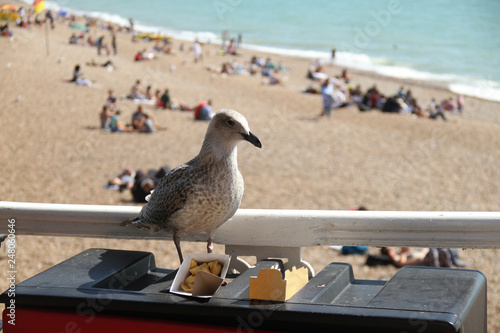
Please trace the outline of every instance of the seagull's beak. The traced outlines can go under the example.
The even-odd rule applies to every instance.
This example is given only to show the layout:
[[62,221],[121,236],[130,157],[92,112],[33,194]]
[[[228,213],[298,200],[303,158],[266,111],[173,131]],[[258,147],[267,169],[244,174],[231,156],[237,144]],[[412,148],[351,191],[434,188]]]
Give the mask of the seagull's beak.
[[257,136],[256,137],[253,133],[249,132],[249,134],[244,134],[242,135],[244,139],[245,140],[251,143],[255,146],[259,148],[262,148],[262,145],[260,141]]

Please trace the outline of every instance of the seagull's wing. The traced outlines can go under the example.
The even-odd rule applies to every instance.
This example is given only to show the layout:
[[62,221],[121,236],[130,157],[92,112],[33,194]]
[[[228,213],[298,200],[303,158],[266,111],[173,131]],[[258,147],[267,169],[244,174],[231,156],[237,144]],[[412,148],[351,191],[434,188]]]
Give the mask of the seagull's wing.
[[182,209],[187,199],[187,193],[189,192],[190,182],[189,182],[194,167],[188,164],[181,164],[163,177],[152,193],[148,202],[141,213],[141,219],[146,220],[142,222],[158,224],[166,223],[171,215],[177,211]]
[[149,197],[148,201],[143,207],[139,216],[132,218],[121,223],[122,227],[132,224],[141,229],[152,229],[156,231],[163,228],[167,227],[169,218],[176,212],[183,208],[186,202],[190,186],[189,180],[196,167],[192,165],[192,161],[180,165],[172,170],[164,176]]

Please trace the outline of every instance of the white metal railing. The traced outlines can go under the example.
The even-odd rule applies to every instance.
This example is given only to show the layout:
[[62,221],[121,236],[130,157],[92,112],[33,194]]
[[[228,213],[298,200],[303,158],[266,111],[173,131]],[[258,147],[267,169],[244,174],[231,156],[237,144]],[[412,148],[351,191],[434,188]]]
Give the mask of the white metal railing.
[[[421,212],[399,211],[348,211],[239,209],[233,218],[216,231],[214,242],[226,245],[226,252],[236,255],[255,255],[258,259],[270,256],[275,257],[288,257],[291,263],[301,262],[301,247],[329,245],[402,246],[456,248],[500,248],[500,212]],[[121,222],[138,214],[141,208],[137,206],[82,205],[8,202],[0,202],[0,234],[7,233],[8,219],[15,219],[16,234],[23,235],[86,237],[164,239],[172,236],[165,233],[153,233],[132,227],[120,227]],[[187,241],[206,241],[206,236],[201,234],[181,238]]]

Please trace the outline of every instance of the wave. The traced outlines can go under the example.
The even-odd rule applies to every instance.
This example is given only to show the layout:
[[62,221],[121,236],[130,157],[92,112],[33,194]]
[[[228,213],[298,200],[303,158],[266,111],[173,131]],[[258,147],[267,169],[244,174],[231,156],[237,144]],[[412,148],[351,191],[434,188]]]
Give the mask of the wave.
[[[469,78],[452,74],[439,74],[422,71],[395,64],[390,59],[378,59],[370,58],[368,55],[345,52],[336,52],[335,59],[335,64],[342,67],[350,68],[375,73],[387,77],[399,79],[409,79],[413,81],[420,81],[446,87],[453,93],[494,101],[500,101],[500,83],[494,81],[477,78]],[[247,44],[243,44],[244,48],[267,53],[298,57],[309,59],[320,59],[326,62],[330,61],[332,55],[328,52],[324,52],[311,50],[287,49],[273,47]]]
[[468,96],[476,97],[482,99],[500,102],[500,83],[492,81],[486,80],[475,80],[473,84],[463,83],[453,83],[449,85],[449,90],[457,94],[462,94]]
[[[383,76],[400,79],[408,79],[446,86],[451,92],[487,100],[500,101],[500,82],[493,81],[480,78],[471,78],[450,74],[437,74],[414,69],[404,65],[395,63],[389,59],[377,59],[365,54],[337,51],[335,57],[335,64],[339,66],[376,73]],[[168,35],[178,40],[189,41],[199,40],[199,42],[217,44],[222,42],[219,35],[209,31],[188,31],[178,30],[162,26],[156,26],[138,21],[135,25],[136,30],[147,32],[156,32]],[[331,60],[331,53],[323,51],[287,48],[243,43],[242,47],[246,49],[266,53],[297,57],[308,59],[320,59],[326,62]],[[89,16],[97,18],[124,26],[129,26],[129,19],[119,15],[96,11],[82,11],[71,9],[54,2],[46,1],[46,8],[56,11],[64,9],[69,13],[81,16]],[[23,0],[26,4],[31,4],[31,0]]]

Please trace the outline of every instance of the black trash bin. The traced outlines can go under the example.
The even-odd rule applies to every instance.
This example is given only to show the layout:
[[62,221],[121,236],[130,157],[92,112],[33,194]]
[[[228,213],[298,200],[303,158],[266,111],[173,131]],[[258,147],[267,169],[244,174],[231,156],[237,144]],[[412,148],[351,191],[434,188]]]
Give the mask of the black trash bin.
[[[482,273],[473,270],[419,267],[406,267],[398,271],[389,281],[355,280],[350,264],[333,263],[324,268],[290,299],[286,302],[255,301],[248,298],[249,278],[257,275],[262,268],[280,268],[283,264],[278,260],[263,260],[221,288],[209,300],[177,295],[168,292],[176,271],[156,267],[153,254],[146,252],[97,249],[89,249],[17,285],[15,293],[15,305],[16,325],[9,325],[4,310],[4,332],[128,332],[163,330],[193,332],[262,332],[267,331],[300,332],[325,330],[329,332],[463,332],[486,332],[486,279]],[[12,299],[6,292],[0,296],[1,303],[9,304]]]

